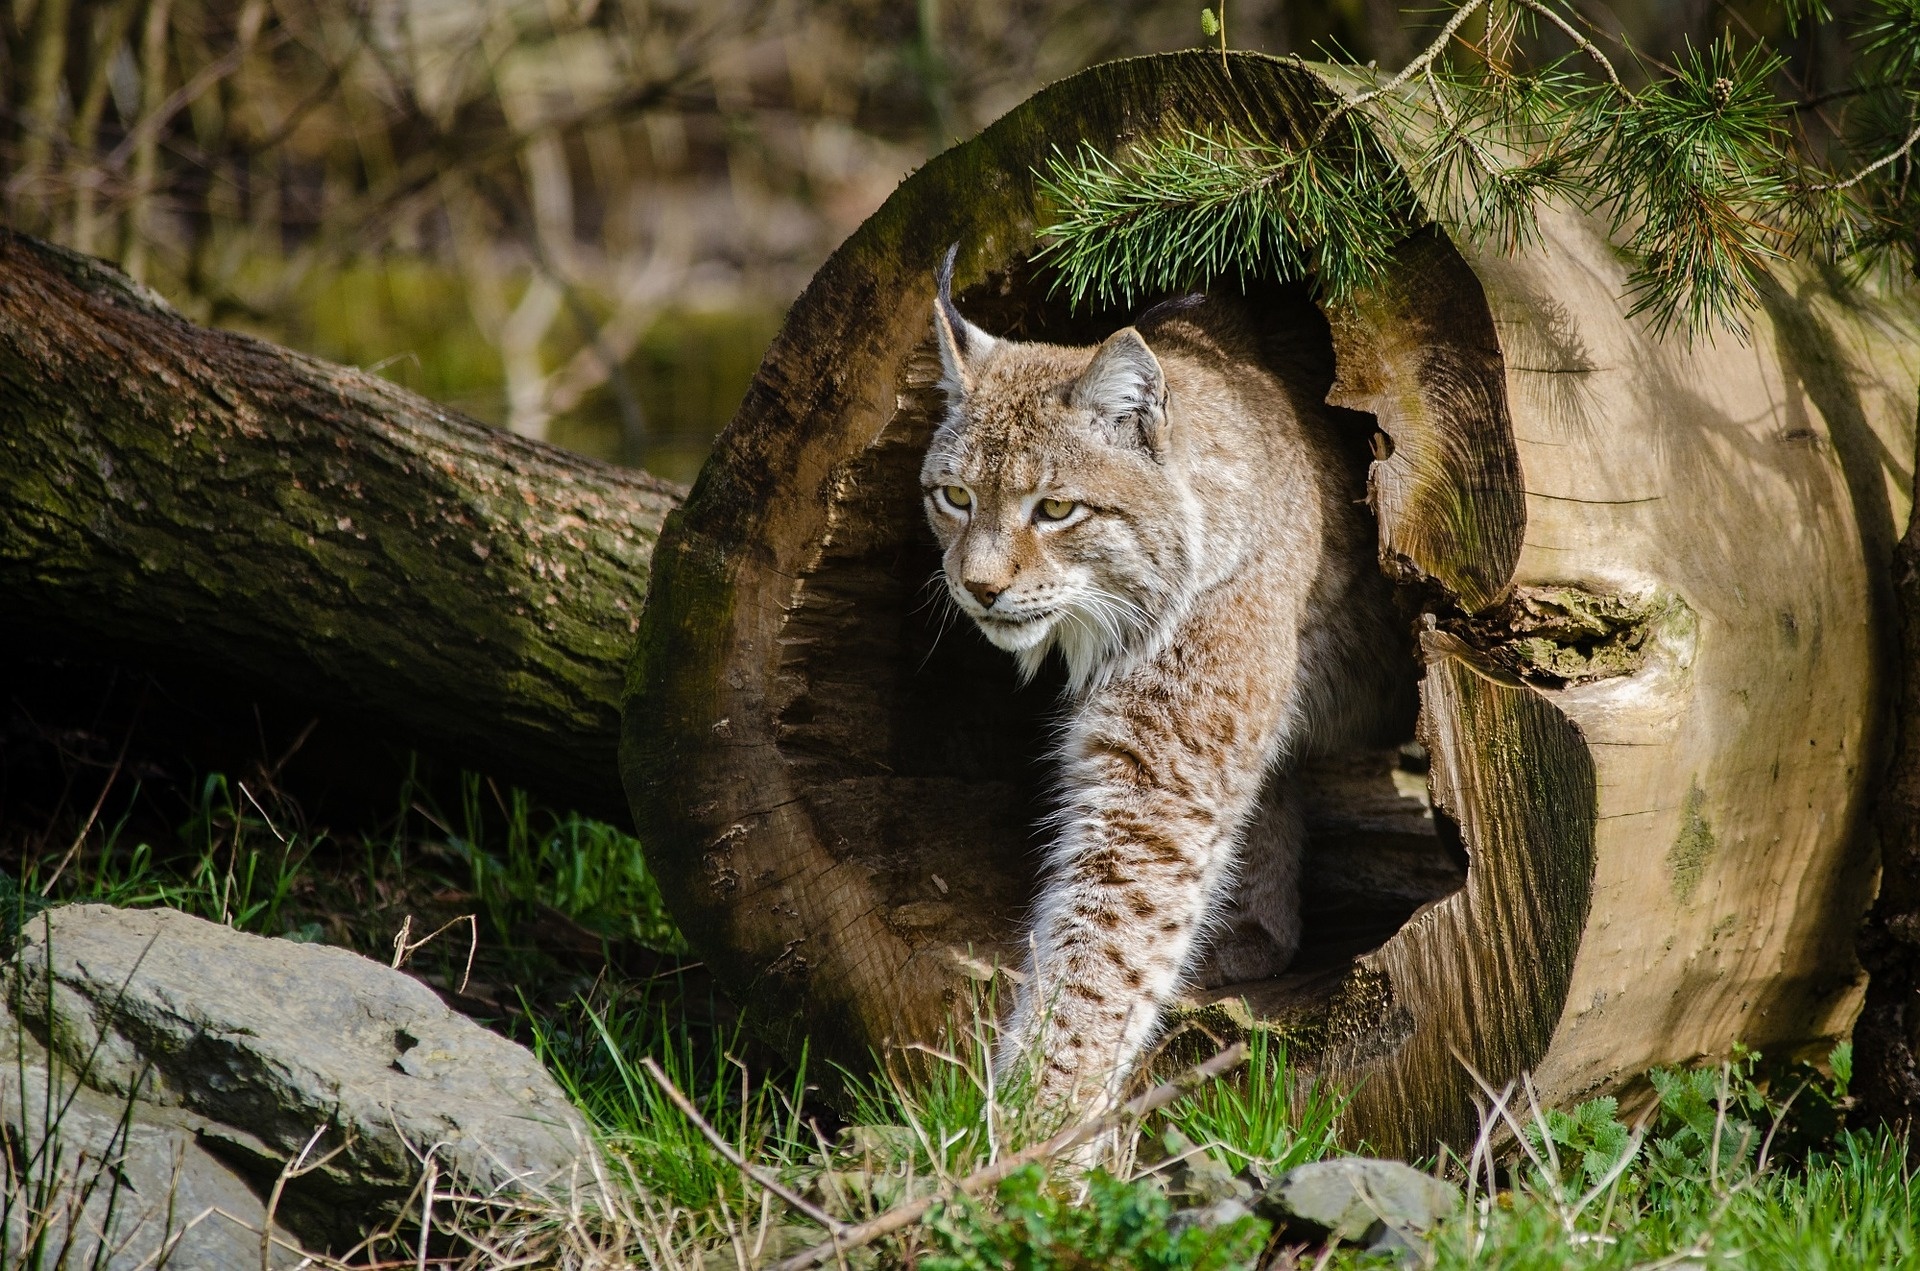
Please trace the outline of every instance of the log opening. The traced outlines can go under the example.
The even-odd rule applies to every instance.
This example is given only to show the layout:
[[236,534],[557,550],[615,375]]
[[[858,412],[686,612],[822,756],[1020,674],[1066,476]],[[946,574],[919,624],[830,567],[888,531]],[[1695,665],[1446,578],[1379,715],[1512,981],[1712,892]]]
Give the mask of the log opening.
[[[827,530],[817,555],[794,577],[780,669],[793,694],[782,703],[775,744],[818,831],[845,864],[870,878],[885,921],[912,953],[976,976],[995,963],[1018,966],[1023,919],[1034,900],[1050,769],[1049,742],[1064,680],[1056,664],[1031,685],[1018,686],[1012,662],[952,610],[943,592],[937,548],[923,518],[918,481],[919,464],[944,403],[937,388],[938,364],[930,343],[910,357],[895,411],[865,453],[850,459],[825,489]],[[1295,969],[1277,985],[1236,985],[1213,994],[1321,1001],[1356,956],[1379,947],[1419,910],[1464,886],[1466,860],[1457,838],[1437,830],[1426,793],[1426,759],[1407,718],[1401,736],[1311,762],[1300,775],[1310,831],[1303,894],[1304,944]],[[957,297],[969,318],[1000,337],[1078,345],[1095,344],[1130,318],[1124,311],[1074,310],[1050,294],[1049,280],[1024,259],[995,272]],[[1302,287],[1260,287],[1245,297],[1263,322],[1274,365],[1304,401],[1323,402],[1333,383],[1333,343],[1326,320]],[[1336,407],[1324,422],[1351,459],[1359,495],[1374,417]],[[1404,675],[1411,703],[1417,671],[1410,637]]]

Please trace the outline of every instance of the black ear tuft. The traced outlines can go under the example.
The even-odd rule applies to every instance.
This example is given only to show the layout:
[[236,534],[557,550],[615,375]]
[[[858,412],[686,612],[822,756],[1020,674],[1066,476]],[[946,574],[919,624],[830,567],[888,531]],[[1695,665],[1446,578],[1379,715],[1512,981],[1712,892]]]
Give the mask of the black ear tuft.
[[936,274],[937,286],[937,303],[952,335],[958,353],[964,356],[975,352],[968,348],[968,326],[952,299],[951,284],[960,244],[956,241],[947,250]]
[[1197,307],[1206,302],[1206,294],[1196,292],[1161,300],[1143,311],[1133,324],[1135,328],[1144,331],[1149,330],[1159,322]]
[[941,358],[942,370],[941,386],[947,394],[950,402],[956,402],[972,389],[973,375],[970,365],[989,355],[996,346],[995,338],[966,321],[952,299],[952,279],[959,247],[957,243],[948,249],[936,272],[936,298],[932,323]]

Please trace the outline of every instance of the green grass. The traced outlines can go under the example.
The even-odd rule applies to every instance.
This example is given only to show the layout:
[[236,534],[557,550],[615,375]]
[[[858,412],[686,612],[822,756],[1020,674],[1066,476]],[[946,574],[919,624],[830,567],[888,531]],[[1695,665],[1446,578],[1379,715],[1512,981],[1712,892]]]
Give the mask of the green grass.
[[[473,982],[457,1000],[494,1026],[528,1042],[600,1133],[609,1173],[592,1203],[512,1220],[480,1214],[473,1230],[535,1265],[748,1266],[819,1240],[821,1228],[742,1174],[641,1066],[650,1057],[714,1133],[793,1192],[847,1222],[869,1217],[1030,1145],[1050,1128],[1027,1104],[1022,1082],[996,1083],[983,1057],[991,1052],[991,1000],[945,1045],[890,1051],[871,1074],[840,1074],[843,1103],[823,1104],[806,1070],[760,1048],[683,945],[634,840],[611,826],[541,808],[521,794],[467,777],[446,809],[408,782],[389,823],[357,834],[309,825],[295,805],[270,791],[215,775],[193,786],[184,817],[163,833],[137,792],[78,837],[73,825],[9,847],[8,907],[18,916],[44,900],[170,906],[261,934],[344,944],[385,960],[403,919],[418,933],[467,913],[478,917]],[[1847,1129],[1849,1053],[1839,1050],[1824,1069],[1772,1066],[1741,1050],[1725,1066],[1651,1074],[1648,1114],[1630,1118],[1612,1100],[1535,1111],[1523,1091],[1507,1091],[1481,1145],[1442,1166],[1466,1190],[1466,1207],[1437,1231],[1425,1263],[1435,1268],[1920,1267],[1916,1182],[1901,1141],[1884,1129]],[[1176,1206],[1192,1203],[1174,1167],[1206,1158],[1215,1177],[1257,1181],[1336,1152],[1343,1095],[1297,1073],[1279,1043],[1256,1035],[1245,1069],[1165,1110],[1107,1160],[1112,1173],[1028,1167],[985,1196],[954,1200],[871,1251],[860,1265],[971,1271],[976,1268],[1196,1268],[1393,1265],[1355,1249],[1297,1249],[1255,1216],[1212,1230],[1168,1224]],[[465,980],[466,924],[415,955],[414,971],[451,994]],[[49,1198],[22,1193],[22,1202],[45,1211]]]
[[327,841],[326,834],[283,830],[242,786],[231,785],[225,776],[213,773],[200,783],[190,818],[179,828],[177,841],[157,848],[151,840],[129,837],[126,817],[102,829],[97,850],[63,865],[61,858],[33,854],[20,863],[17,881],[24,895],[69,903],[101,903],[132,908],[165,906],[258,934],[295,934],[285,928],[289,902],[308,858]]
[[1165,1120],[1190,1142],[1202,1146],[1214,1160],[1234,1171],[1252,1165],[1271,1178],[1292,1166],[1338,1154],[1338,1120],[1347,1100],[1314,1080],[1303,1081],[1291,1070],[1284,1044],[1262,1030],[1251,1037],[1244,1079],[1207,1086],[1165,1113]]
[[675,1086],[694,1101],[707,1125],[748,1157],[778,1169],[792,1166],[810,1147],[803,1112],[806,1100],[805,1059],[780,1081],[755,1072],[737,1057],[746,1049],[736,1026],[717,1038],[703,1037],[702,1016],[689,1017],[683,1008],[684,984],[601,1004],[582,1001],[534,1026],[533,1049],[600,1132],[604,1145],[624,1161],[634,1179],[658,1197],[694,1213],[715,1210],[723,1199],[748,1200],[748,1184],[640,1065],[642,1057],[651,1057]]
[[[425,916],[450,907],[481,912],[494,939],[507,952],[519,951],[515,934],[541,915],[558,914],[588,933],[677,956],[686,950],[634,838],[603,822],[536,808],[520,790],[500,792],[477,777],[463,777],[457,833],[418,790],[403,789],[394,823],[373,832],[346,835],[307,825],[299,810],[282,797],[214,773],[199,782],[188,818],[169,835],[131,829],[142,796],[136,788],[122,817],[94,829],[70,855],[46,846],[15,853],[10,875],[23,895],[59,903],[95,902],[127,907],[170,907],[257,934],[308,940],[325,938],[372,953],[386,949],[404,911]],[[370,912],[393,911],[392,929],[366,940],[351,929]],[[326,920],[350,915],[356,920],[346,926]]]
[[[1842,1134],[1833,1146],[1799,1165],[1720,1184],[1661,1175],[1656,1167],[1628,1172],[1610,1206],[1604,1196],[1580,1212],[1536,1184],[1524,1184],[1443,1227],[1435,1244],[1433,1265],[1439,1268],[1636,1268],[1673,1259],[1710,1267],[1870,1269],[1920,1266],[1916,1203],[1920,1196],[1901,1141],[1884,1131]],[[1335,1261],[1334,1266],[1365,1265],[1358,1258]]]
[[[547,907],[594,931],[669,952],[685,952],[684,942],[645,863],[639,841],[609,825],[570,813],[563,815],[536,808],[525,792],[515,789],[499,794],[479,777],[463,776],[459,834],[446,833],[446,843],[468,866],[472,893],[479,898],[499,931],[515,929],[532,907]],[[494,795],[495,809],[486,806],[489,795]]]

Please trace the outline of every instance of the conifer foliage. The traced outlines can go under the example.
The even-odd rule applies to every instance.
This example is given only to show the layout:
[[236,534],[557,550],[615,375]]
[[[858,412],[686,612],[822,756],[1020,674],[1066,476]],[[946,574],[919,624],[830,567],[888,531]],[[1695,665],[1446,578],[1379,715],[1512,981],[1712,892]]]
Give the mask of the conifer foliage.
[[[1783,0],[1763,8],[1777,37],[1732,12],[1721,34],[1666,61],[1643,56],[1563,0],[1463,0],[1445,13],[1433,39],[1399,72],[1336,64],[1331,81],[1344,86],[1309,136],[1289,138],[1225,126],[1155,139],[1115,158],[1094,151],[1058,152],[1041,178],[1059,213],[1045,232],[1045,251],[1073,298],[1127,303],[1167,289],[1250,275],[1309,280],[1335,298],[1373,278],[1407,232],[1432,222],[1481,245],[1511,251],[1534,240],[1541,201],[1554,196],[1601,213],[1632,257],[1633,305],[1659,328],[1691,333],[1715,326],[1743,335],[1759,281],[1776,262],[1795,256],[1854,271],[1915,269],[1920,227],[1913,152],[1920,139],[1920,0],[1872,0],[1839,17],[1825,0]],[[1851,68],[1846,85],[1810,95],[1781,52],[1782,42],[1806,37],[1842,30]]]

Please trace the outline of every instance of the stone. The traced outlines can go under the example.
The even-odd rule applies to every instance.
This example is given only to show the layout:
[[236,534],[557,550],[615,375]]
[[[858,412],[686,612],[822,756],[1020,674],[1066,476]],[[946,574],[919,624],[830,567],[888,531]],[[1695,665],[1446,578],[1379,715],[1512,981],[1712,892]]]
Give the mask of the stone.
[[1168,1222],[1169,1232],[1176,1236],[1190,1228],[1213,1230],[1228,1226],[1244,1218],[1252,1216],[1254,1211],[1241,1199],[1226,1198],[1195,1208],[1179,1210],[1172,1215]]
[[1291,1233],[1363,1245],[1372,1249],[1404,1253],[1419,1247],[1436,1225],[1460,1207],[1460,1194],[1452,1185],[1399,1162],[1360,1157],[1341,1157],[1297,1166],[1278,1177],[1255,1201],[1254,1211]]
[[[5,973],[8,1003],[50,1060],[110,1103],[133,1103],[133,1121],[145,1135],[172,1127],[257,1197],[265,1197],[284,1168],[312,1143],[309,1161],[334,1153],[323,1165],[285,1183],[274,1218],[310,1247],[343,1249],[404,1206],[430,1160],[442,1191],[456,1185],[472,1196],[566,1188],[591,1173],[588,1128],[532,1054],[447,1008],[431,990],[406,975],[346,950],[249,935],[178,912],[75,905],[45,911],[26,923]],[[257,1227],[252,1266],[260,1266]]]
[[[17,1024],[0,1011],[0,1024],[15,1044],[0,1072],[0,1120],[26,1166],[5,1179],[9,1192],[0,1239],[0,1266],[190,1267],[207,1271],[261,1271],[265,1205],[243,1178],[198,1143],[190,1120],[167,1109],[135,1107],[139,1116],[129,1119],[127,1101],[92,1090],[20,1033]],[[299,1265],[298,1241],[276,1223],[266,1265],[274,1269]]]
[[1155,1172],[1164,1192],[1179,1205],[1195,1208],[1227,1200],[1251,1202],[1256,1188],[1247,1174],[1238,1174],[1215,1159],[1174,1127],[1169,1126],[1162,1133],[1158,1145],[1167,1163],[1156,1167]]

